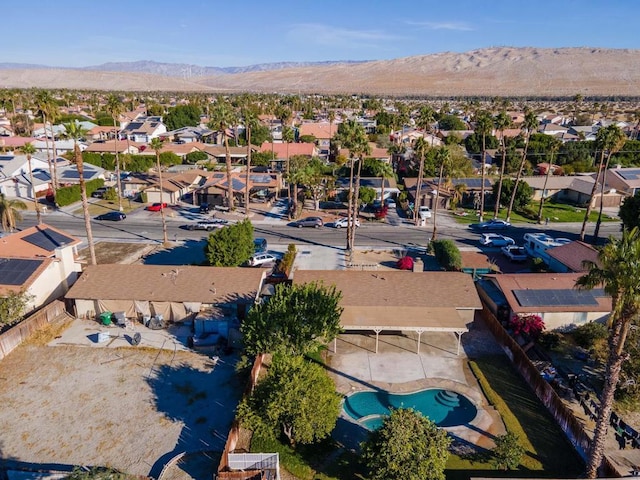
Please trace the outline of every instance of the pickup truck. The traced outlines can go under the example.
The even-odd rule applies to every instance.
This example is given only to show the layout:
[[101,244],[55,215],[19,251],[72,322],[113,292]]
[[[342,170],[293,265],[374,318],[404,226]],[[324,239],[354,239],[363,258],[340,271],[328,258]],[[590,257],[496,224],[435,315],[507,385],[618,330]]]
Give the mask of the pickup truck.
[[506,245],[501,248],[503,255],[513,262],[525,262],[528,257],[525,248],[520,246],[514,245]]
[[202,230],[211,231],[215,229],[224,227],[227,223],[227,220],[217,219],[216,220],[206,221],[200,221],[192,224],[188,224],[184,226],[185,229],[190,230]]

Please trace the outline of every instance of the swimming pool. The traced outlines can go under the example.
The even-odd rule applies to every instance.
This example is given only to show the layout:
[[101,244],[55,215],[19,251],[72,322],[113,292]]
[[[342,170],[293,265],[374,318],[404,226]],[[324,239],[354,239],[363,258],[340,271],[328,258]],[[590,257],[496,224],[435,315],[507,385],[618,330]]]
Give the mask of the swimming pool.
[[466,424],[472,421],[477,416],[477,409],[470,400],[463,395],[452,391],[440,389],[429,389],[407,394],[394,394],[383,391],[368,391],[354,393],[346,398],[343,405],[343,409],[345,413],[368,429],[373,431],[382,425],[384,415],[390,414],[390,408],[412,408],[430,419],[440,427],[451,427]]

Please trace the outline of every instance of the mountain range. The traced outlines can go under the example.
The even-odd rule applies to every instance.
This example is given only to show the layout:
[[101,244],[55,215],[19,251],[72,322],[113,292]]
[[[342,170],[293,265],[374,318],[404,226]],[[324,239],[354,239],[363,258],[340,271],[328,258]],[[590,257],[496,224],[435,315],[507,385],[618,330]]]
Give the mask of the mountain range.
[[287,62],[254,65],[243,67],[216,67],[146,61],[109,63],[79,68],[68,68],[10,63],[0,63],[0,88],[54,88],[141,91],[182,91],[230,93],[237,92],[355,94],[444,97],[449,96],[572,96],[579,93],[585,96],[638,96],[640,81],[640,50],[592,48],[585,47],[575,48],[493,47],[461,53],[448,52],[386,60],[359,61]]

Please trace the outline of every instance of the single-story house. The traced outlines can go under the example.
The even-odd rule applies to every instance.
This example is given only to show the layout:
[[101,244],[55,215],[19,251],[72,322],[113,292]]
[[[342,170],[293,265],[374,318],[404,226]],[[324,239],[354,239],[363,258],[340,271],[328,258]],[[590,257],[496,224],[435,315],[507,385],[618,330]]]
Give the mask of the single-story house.
[[161,315],[166,321],[181,322],[203,311],[215,311],[220,318],[236,324],[243,319],[251,306],[256,301],[266,274],[266,269],[197,266],[128,265],[122,264],[88,265],[78,280],[64,297],[73,302],[74,314],[79,317],[93,318],[103,312],[124,312],[128,318],[141,318],[145,315]]
[[197,143],[202,142],[203,139],[212,135],[214,131],[208,128],[186,126],[165,133],[161,135],[161,138],[165,138],[175,142],[184,143]]
[[[266,199],[274,197],[282,188],[282,177],[280,173],[272,172],[249,172],[249,183],[250,201],[262,202]],[[228,186],[227,177],[226,172],[215,172],[208,176],[206,182],[199,187],[195,192],[197,204],[208,203],[211,205],[225,206]],[[232,172],[232,184],[233,194],[237,204],[243,204],[247,181],[246,172]]]
[[106,153],[115,154],[116,150],[120,154],[138,154],[140,150],[138,146],[126,140],[114,140],[98,141],[94,142],[88,145],[84,151],[94,153]]
[[[595,180],[592,176],[588,175],[570,176],[564,176],[552,175],[548,177],[545,175],[537,176],[524,176],[521,180],[528,184],[534,191],[532,201],[538,201],[544,196],[545,199],[551,199],[559,202],[572,204],[578,206],[586,206],[591,200],[591,194]],[[620,205],[625,197],[624,194],[609,186],[605,188],[604,197],[598,188],[592,202],[592,208],[597,208],[600,204],[600,199],[604,198],[604,206],[609,207],[615,207]]]
[[[481,193],[482,177],[457,178],[451,179],[445,184],[438,188],[438,178],[425,178],[420,188],[420,198],[416,200],[418,178],[414,177],[405,177],[404,182],[405,188],[411,200],[418,206],[428,206],[433,209],[435,206],[435,200],[436,196],[434,192],[439,191],[438,196],[440,199],[439,207],[448,208],[457,185],[465,185],[463,194],[459,205],[464,205],[473,204],[475,197]],[[485,205],[491,195],[493,182],[491,178],[485,177],[484,183],[485,193]]]
[[631,167],[625,168],[618,166],[607,170],[606,186],[633,197],[640,189],[640,168],[636,167]]
[[520,273],[512,274],[486,275],[476,283],[479,295],[484,305],[505,325],[514,314],[537,314],[544,320],[546,330],[567,329],[592,321],[604,321],[611,312],[611,298],[605,295],[602,289],[582,291],[575,289],[575,283],[582,273]]
[[[374,189],[376,193],[376,200],[381,200],[382,192],[382,177],[360,177],[360,188],[366,187]],[[384,198],[396,198],[400,191],[397,186],[395,179],[388,177],[384,177]],[[349,188],[350,179],[346,177],[338,177],[335,182],[336,193],[348,192]]]
[[64,295],[76,280],[81,270],[81,266],[77,259],[77,246],[81,241],[61,230],[42,223],[38,225],[0,238],[0,297],[11,293],[26,292],[30,297],[27,308],[31,310],[46,304]]
[[275,156],[272,164],[272,168],[281,170],[285,170],[286,159],[299,155],[311,158],[319,155],[319,149],[314,143],[300,142],[296,143],[292,142],[278,143],[264,142],[260,147],[260,152],[272,152]]
[[167,131],[166,127],[162,122],[162,117],[156,116],[150,116],[148,117],[139,117],[131,122],[127,123],[125,127],[121,129],[120,134],[123,137],[135,142],[146,143],[150,143],[153,138],[157,138],[166,133]]
[[567,244],[552,248],[547,251],[548,259],[548,266],[552,271],[560,273],[577,272],[584,272],[588,269],[583,262],[591,262],[599,266],[598,251],[590,245],[580,241],[574,241]]
[[298,285],[317,281],[327,286],[335,286],[342,294],[339,305],[343,310],[340,321],[342,327],[345,332],[376,332],[376,354],[379,334],[386,331],[408,331],[417,333],[417,350],[419,354],[421,334],[431,332],[450,332],[456,335],[459,343],[462,335],[468,331],[474,320],[475,312],[482,307],[471,276],[460,272],[361,271],[345,270],[296,270],[293,275],[293,283]]
[[[210,157],[211,161],[222,164],[226,163],[226,150],[224,145],[212,145],[204,144],[204,146],[200,149]],[[247,152],[247,148],[244,146],[237,147],[229,146],[229,153],[232,164],[246,164]],[[252,151],[257,151],[256,147],[252,146]]]
[[[201,170],[194,169],[175,174],[163,173],[162,184],[162,201],[169,204],[177,204],[184,197],[204,185],[207,180],[209,173]],[[152,203],[156,202],[160,202],[160,190],[159,179],[156,175],[155,182],[144,190],[147,196],[147,201]]]

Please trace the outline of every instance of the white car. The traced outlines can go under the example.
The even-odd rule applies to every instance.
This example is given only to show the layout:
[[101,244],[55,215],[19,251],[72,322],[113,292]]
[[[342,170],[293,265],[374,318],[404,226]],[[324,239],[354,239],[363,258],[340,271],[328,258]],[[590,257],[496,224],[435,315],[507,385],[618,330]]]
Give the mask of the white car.
[[515,243],[514,239],[501,235],[493,233],[486,233],[481,236],[479,243],[484,246],[488,246],[501,247],[509,245],[514,245]]
[[[333,222],[334,229],[335,228],[339,229],[344,227],[345,228],[348,226],[349,222],[348,217],[342,217]],[[360,222],[356,217],[355,221],[355,225],[356,227],[360,227]]]
[[431,218],[432,214],[430,208],[427,206],[420,206],[418,212],[419,217],[420,219],[424,219]]
[[513,245],[506,245],[501,248],[502,254],[506,257],[513,262],[525,262],[528,257],[525,248],[521,246]]
[[275,256],[269,253],[262,253],[254,255],[249,259],[248,264],[253,267],[260,266],[268,264],[276,263],[277,259]]

